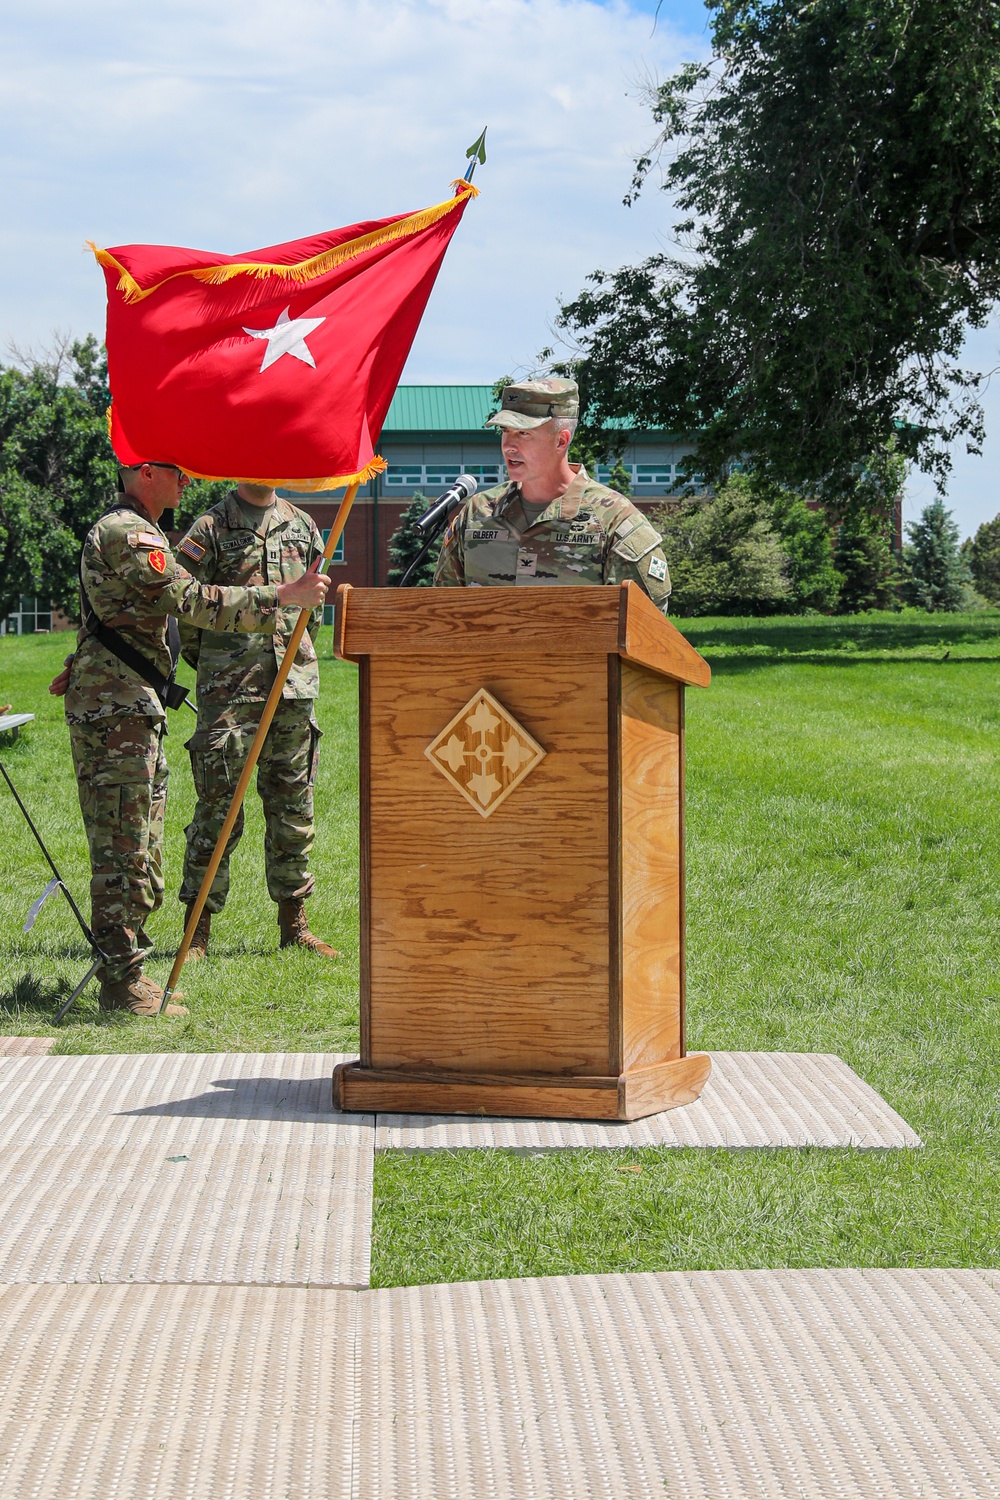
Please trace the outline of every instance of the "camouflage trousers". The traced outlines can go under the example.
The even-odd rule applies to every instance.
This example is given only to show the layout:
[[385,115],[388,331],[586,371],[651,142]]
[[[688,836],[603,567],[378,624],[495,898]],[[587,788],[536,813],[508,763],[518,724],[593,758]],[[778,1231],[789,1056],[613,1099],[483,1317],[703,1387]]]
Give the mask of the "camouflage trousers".
[[[314,717],[312,700],[282,700],[276,711],[258,762],[257,785],[265,816],[265,870],[269,894],[275,902],[311,895],[315,883],[307,868],[314,839],[313,792],[321,733]],[[185,906],[194,901],[213,852],[263,710],[262,702],[230,706],[209,716],[201,709],[197,730],[188,743],[198,801],[193,819],[186,829],[187,843],[180,899]],[[244,815],[242,806],[206,902],[206,910],[214,914],[223,910],[229,890],[230,858],[244,831]]]
[[164,724],[148,716],[133,714],[68,726],[81,808],[89,846],[91,869],[91,924],[96,940],[109,958],[98,974],[113,984],[140,972],[144,957],[153,945],[143,929],[148,918],[163,901],[162,845],[168,771],[162,745]]

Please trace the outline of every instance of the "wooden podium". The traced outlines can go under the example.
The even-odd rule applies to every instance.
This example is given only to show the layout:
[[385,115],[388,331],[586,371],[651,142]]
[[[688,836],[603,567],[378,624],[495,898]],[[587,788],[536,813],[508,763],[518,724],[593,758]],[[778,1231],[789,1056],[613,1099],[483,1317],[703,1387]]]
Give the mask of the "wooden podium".
[[709,1075],[709,1057],[684,1053],[683,685],[708,685],[710,668],[635,585],[617,587],[337,590],[336,655],[359,663],[361,788],[361,1058],[334,1071],[334,1100],[343,1110],[629,1120],[693,1101]]

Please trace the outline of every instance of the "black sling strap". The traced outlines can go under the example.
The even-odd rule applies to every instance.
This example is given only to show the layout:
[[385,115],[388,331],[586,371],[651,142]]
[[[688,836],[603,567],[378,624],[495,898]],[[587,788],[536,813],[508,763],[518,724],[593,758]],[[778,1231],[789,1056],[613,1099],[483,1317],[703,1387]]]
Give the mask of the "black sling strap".
[[[185,704],[195,712],[194,706],[187,697],[186,689],[174,681],[181,648],[180,633],[176,618],[167,616],[167,646],[171,664],[170,676],[164,676],[157,667],[115,630],[101,621],[93,607],[84,583],[81,555],[80,568],[80,589],[84,623],[89,633],[107,650],[151,686],[165,708],[176,709]],[[118,506],[111,509],[122,509]]]

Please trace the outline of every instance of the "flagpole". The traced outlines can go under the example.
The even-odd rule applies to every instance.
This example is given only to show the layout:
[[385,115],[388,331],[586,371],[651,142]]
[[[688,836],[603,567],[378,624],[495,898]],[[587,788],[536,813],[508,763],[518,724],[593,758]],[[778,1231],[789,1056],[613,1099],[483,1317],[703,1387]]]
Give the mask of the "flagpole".
[[[269,695],[228,811],[195,901],[189,912],[181,945],[176,954],[159,1009],[160,1014],[174,992],[198,923],[239,813],[285,684],[312,612],[310,608],[302,608],[289,641]],[[324,574],[342,535],[361,481],[357,481],[348,487],[332,526],[317,571]]]

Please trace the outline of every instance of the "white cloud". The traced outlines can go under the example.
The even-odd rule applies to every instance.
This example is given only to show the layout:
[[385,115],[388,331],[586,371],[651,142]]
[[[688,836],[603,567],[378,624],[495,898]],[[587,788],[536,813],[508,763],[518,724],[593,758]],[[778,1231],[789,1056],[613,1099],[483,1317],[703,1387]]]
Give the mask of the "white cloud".
[[639,80],[668,71],[703,45],[626,6],[574,0],[165,0],[154,8],[97,0],[89,6],[43,0],[14,20],[9,14],[0,37],[0,140],[8,191],[0,240],[0,333],[23,343],[43,342],[53,326],[82,332],[103,326],[103,280],[80,246],[88,236],[106,245],[148,240],[236,252],[354,220],[408,210],[440,199],[464,166],[464,148],[488,121],[489,164],[477,174],[483,196],[471,206],[453,244],[408,368],[408,379],[486,379],[528,364],[546,339],[559,294],[572,295],[597,265],[616,265],[649,253],[666,221],[666,204],[655,197],[630,212],[621,206],[632,160],[653,132]]

